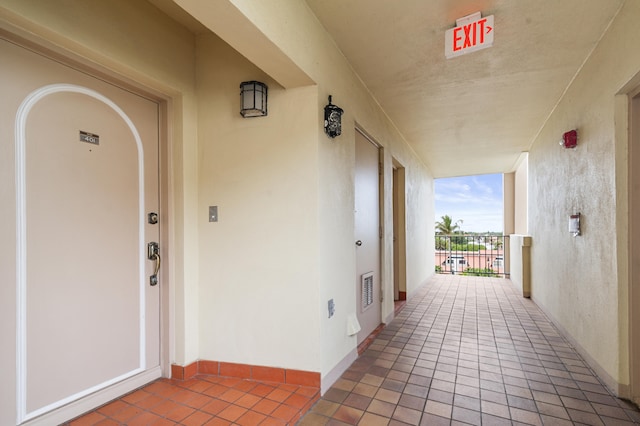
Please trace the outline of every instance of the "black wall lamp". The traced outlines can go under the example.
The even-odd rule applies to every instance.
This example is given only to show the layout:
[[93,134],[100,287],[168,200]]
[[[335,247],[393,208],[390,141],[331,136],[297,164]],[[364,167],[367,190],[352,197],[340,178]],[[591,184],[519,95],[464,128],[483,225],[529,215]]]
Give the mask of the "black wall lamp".
[[341,134],[341,117],[344,111],[339,107],[332,104],[332,97],[333,96],[329,95],[328,100],[329,104],[325,106],[324,111],[324,130],[328,137],[333,138]]
[[240,91],[241,110],[240,113],[244,118],[253,117],[267,116],[267,96],[268,88],[266,84],[256,81],[247,81],[240,84],[241,93]]

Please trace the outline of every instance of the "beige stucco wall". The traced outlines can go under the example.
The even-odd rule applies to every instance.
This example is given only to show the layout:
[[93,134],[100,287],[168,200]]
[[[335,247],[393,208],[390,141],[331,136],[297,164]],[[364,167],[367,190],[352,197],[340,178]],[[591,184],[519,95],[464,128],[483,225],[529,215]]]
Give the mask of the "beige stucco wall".
[[[199,291],[200,359],[318,371],[320,363],[318,295],[318,163],[316,105],[316,90],[314,86],[285,90],[216,36],[210,34],[199,36],[197,42],[197,62],[199,137],[199,252],[201,269]],[[269,87],[267,117],[244,119],[239,113],[239,82],[250,80],[264,81]],[[208,206],[218,205],[219,222],[208,222]]]
[[[568,335],[611,387],[628,384],[628,341],[625,315],[620,315],[628,300],[626,278],[618,275],[618,256],[625,257],[625,248],[618,245],[618,237],[623,237],[626,228],[624,215],[616,215],[616,192],[625,197],[626,187],[616,186],[616,174],[626,171],[625,157],[619,156],[616,163],[615,95],[640,69],[640,54],[637,48],[640,38],[640,3],[628,0],[552,114],[531,148],[529,158],[529,234],[533,237],[532,254],[532,297]],[[566,151],[557,145],[562,133],[577,128],[579,137],[578,148]],[[574,238],[568,231],[569,214],[582,213],[582,235]],[[625,179],[618,179],[618,184],[624,185]]]
[[523,152],[518,165],[515,170],[514,203],[514,233],[524,235],[528,235],[528,154]]
[[[313,368],[325,377],[344,359],[355,352],[356,340],[346,334],[347,316],[355,312],[356,300],[355,284],[354,199],[355,127],[359,128],[383,147],[384,158],[383,201],[382,277],[384,296],[382,319],[393,313],[392,198],[392,157],[406,168],[407,190],[407,293],[411,293],[433,273],[433,227],[427,217],[433,217],[433,180],[425,166],[419,161],[363,85],[322,27],[304,3],[295,1],[274,2],[226,1],[221,3],[224,21],[212,10],[193,0],[176,1],[243,54],[253,59],[257,66],[269,71],[270,76],[291,88],[302,79],[289,76],[303,74],[315,83],[314,91],[305,92],[299,103],[314,102],[317,162],[306,165],[317,170],[317,240],[309,240],[307,245],[317,244],[315,295],[309,286],[297,285],[309,291],[319,319],[320,333],[320,364]],[[333,102],[345,110],[342,135],[334,140],[327,139],[322,130],[323,108],[330,93],[333,97]],[[251,46],[247,46],[245,36],[230,31],[230,27],[246,25],[247,20],[254,24],[253,44],[277,45],[274,55],[283,54],[288,61],[276,61],[272,58],[264,58]],[[335,299],[336,313],[330,320],[327,314],[328,299]],[[242,19],[232,22],[238,11],[242,12]],[[311,355],[305,365],[309,366],[315,358]],[[292,113],[292,123],[299,114]]]

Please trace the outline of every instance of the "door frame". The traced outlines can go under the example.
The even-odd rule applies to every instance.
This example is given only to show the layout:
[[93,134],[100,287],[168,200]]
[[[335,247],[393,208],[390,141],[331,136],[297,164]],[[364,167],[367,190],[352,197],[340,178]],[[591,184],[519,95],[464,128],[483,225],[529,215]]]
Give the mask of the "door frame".
[[[160,363],[160,373],[162,377],[171,377],[171,350],[170,343],[173,338],[173,318],[171,314],[172,299],[170,290],[173,286],[171,268],[172,239],[169,232],[170,222],[170,199],[169,184],[170,144],[169,131],[171,123],[170,114],[173,99],[167,94],[126,76],[117,73],[72,51],[56,45],[32,32],[13,25],[0,17],[0,38],[42,56],[141,97],[148,99],[158,104],[158,145],[159,229],[159,240],[162,258],[168,260],[161,263],[160,275],[161,279],[159,315],[160,337],[159,357]],[[68,420],[67,412],[79,415],[122,395],[122,391],[115,385],[101,390],[64,406],[64,415],[57,409],[38,417],[24,421],[21,425],[33,425],[58,423]],[[157,369],[147,372],[143,372],[129,380],[139,386],[148,383],[158,373]]]
[[628,276],[629,344],[629,398],[640,405],[640,277],[640,244],[638,240],[640,236],[640,225],[633,219],[640,217],[640,173],[638,173],[638,165],[640,165],[640,87],[636,87],[627,97],[628,113],[628,179],[628,228],[629,247],[628,262],[629,267]]
[[406,176],[405,177],[406,169],[393,157],[393,176],[392,180],[393,214],[393,264],[394,300],[407,300],[406,276],[406,194],[405,190]]

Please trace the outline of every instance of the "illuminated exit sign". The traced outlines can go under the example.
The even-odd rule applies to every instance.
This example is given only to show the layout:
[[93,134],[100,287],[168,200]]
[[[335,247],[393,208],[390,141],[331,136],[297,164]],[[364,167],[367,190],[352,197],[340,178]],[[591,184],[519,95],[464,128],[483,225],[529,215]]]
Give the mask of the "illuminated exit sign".
[[494,17],[493,15],[482,18],[480,12],[456,20],[456,27],[446,31],[445,36],[445,57],[451,58],[479,50],[492,46],[494,38]]

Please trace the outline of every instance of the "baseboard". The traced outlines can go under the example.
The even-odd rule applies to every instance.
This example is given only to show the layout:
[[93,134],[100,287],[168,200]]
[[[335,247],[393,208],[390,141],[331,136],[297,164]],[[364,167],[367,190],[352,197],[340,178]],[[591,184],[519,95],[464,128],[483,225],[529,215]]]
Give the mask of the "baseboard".
[[358,352],[357,348],[355,348],[345,356],[328,374],[323,377],[321,385],[321,395],[324,395],[327,390],[336,382],[358,357]]
[[171,378],[179,380],[187,380],[198,374],[203,374],[252,380],[304,386],[319,388],[321,384],[320,373],[289,369],[270,367],[258,366],[243,364],[203,360],[199,360],[185,366],[181,366],[176,364],[172,364],[171,369]]
[[602,383],[611,393],[620,398],[629,399],[630,395],[630,390],[629,385],[621,384],[610,375],[589,353],[557,320],[534,296],[530,298],[536,305],[554,325],[562,335],[578,353],[599,379]]

